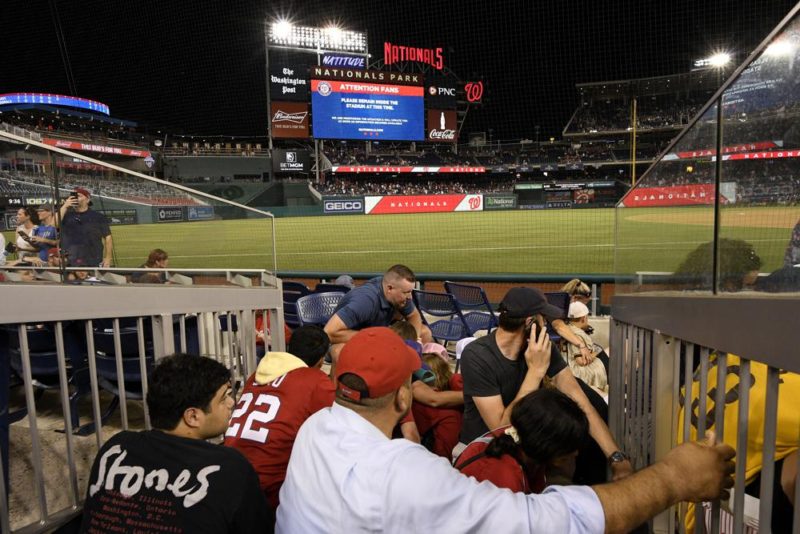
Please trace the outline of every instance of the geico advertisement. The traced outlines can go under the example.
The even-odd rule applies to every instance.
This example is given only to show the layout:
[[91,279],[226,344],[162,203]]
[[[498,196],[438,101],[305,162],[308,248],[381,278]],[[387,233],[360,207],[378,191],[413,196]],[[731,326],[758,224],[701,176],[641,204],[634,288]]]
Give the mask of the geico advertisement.
[[443,195],[420,195],[406,196],[402,195],[392,196],[365,196],[365,213],[370,214],[417,213],[483,211],[483,194],[445,194]]
[[323,210],[325,214],[363,214],[365,202],[363,197],[323,197]]

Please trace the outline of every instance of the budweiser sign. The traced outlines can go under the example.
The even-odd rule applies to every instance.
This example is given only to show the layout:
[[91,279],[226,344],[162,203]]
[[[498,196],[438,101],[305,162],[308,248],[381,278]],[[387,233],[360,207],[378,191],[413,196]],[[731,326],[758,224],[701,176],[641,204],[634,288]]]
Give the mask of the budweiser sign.
[[273,123],[285,121],[300,124],[307,118],[308,112],[302,112],[288,113],[284,111],[279,109],[273,117]]
[[271,116],[270,125],[272,138],[305,138],[309,137],[308,104],[299,102],[273,102],[271,104]]
[[428,110],[427,118],[428,120],[428,129],[427,140],[435,142],[455,142],[457,139],[457,115],[455,110]]

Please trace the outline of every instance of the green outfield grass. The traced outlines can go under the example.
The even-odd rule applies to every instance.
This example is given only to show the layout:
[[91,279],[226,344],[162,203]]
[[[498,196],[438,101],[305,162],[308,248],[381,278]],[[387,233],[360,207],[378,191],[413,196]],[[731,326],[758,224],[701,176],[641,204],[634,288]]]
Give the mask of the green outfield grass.
[[[620,210],[615,224],[615,209],[588,209],[363,216],[365,215],[284,218],[276,219],[277,270],[332,271],[338,272],[379,271],[394,263],[406,263],[418,272],[532,273],[614,273],[616,268],[621,272],[674,270],[687,253],[712,237],[711,208],[628,208]],[[112,227],[118,266],[134,267],[143,263],[150,249],[158,247],[168,250],[173,268],[272,268],[272,228],[269,219],[236,220],[156,224]],[[724,209],[721,235],[751,241],[764,262],[764,272],[779,267],[794,223],[800,216],[800,208],[731,208]],[[619,231],[615,247],[615,225]]]

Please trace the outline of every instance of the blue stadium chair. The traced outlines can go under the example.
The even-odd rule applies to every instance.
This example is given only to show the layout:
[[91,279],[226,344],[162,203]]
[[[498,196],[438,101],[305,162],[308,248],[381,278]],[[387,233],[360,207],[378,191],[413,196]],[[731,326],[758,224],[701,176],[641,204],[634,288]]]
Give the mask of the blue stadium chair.
[[347,286],[332,283],[328,283],[320,282],[315,287],[314,293],[337,292],[345,293],[349,292],[351,288]]
[[[34,390],[34,400],[38,400],[48,390],[60,389],[58,361],[56,346],[55,331],[52,325],[46,324],[42,326],[27,326],[27,335],[32,383]],[[70,390],[69,399],[72,431],[79,427],[78,399],[90,392],[88,372],[85,356],[85,350],[67,324],[63,330],[68,382]],[[21,385],[23,373],[22,364],[22,352],[18,336],[17,327],[12,325],[2,326],[4,341],[0,350],[0,361],[7,361],[13,375],[21,378],[12,380],[10,385]],[[7,415],[9,422],[20,420],[27,415],[27,409],[23,408]]]
[[287,326],[294,328],[300,326],[300,322],[298,316],[296,304],[298,299],[311,293],[309,289],[306,285],[299,282],[287,281],[283,281],[283,297],[284,319]]
[[301,326],[306,325],[315,325],[324,326],[333,314],[336,308],[343,297],[345,293],[337,292],[328,292],[324,293],[313,293],[297,299],[297,315]]
[[[447,341],[457,341],[466,337],[470,337],[469,328],[451,293],[443,293],[413,290],[412,298],[422,318],[422,322],[430,329],[433,339]],[[443,318],[429,323],[426,315]]]
[[[119,406],[119,394],[113,328],[94,328],[93,336],[95,347],[95,360],[99,387],[113,395],[112,399],[101,415],[101,425],[103,425]],[[123,378],[127,400],[144,400],[139,355],[138,330],[135,326],[120,327],[120,344],[122,360]],[[152,332],[149,326],[149,320],[144,320],[145,361],[148,374],[152,367],[154,358],[153,353]],[[81,436],[89,435],[95,431],[95,421],[79,426],[75,433]],[[99,323],[103,326],[113,326],[113,321],[106,323]],[[135,317],[133,321],[127,320],[125,324],[135,323]]]
[[474,337],[476,332],[480,330],[486,330],[489,332],[498,326],[498,321],[493,309],[483,289],[479,286],[445,281],[444,284],[445,291],[453,296],[457,305],[461,312],[467,325],[470,337]]

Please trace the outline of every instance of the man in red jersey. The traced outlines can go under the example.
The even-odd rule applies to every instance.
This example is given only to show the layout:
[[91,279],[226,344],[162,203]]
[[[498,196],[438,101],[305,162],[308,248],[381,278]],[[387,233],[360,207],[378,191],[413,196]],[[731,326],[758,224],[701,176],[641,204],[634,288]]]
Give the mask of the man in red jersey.
[[[285,477],[287,465],[298,429],[307,418],[322,408],[331,406],[336,394],[330,378],[320,370],[323,359],[328,352],[330,344],[327,334],[318,326],[304,326],[295,330],[287,347],[287,352],[269,352],[260,362],[255,373],[248,378],[225,435],[225,445],[236,448],[247,457],[255,469],[270,507],[273,521],[278,502],[278,494]],[[270,532],[275,524],[269,524]]]

